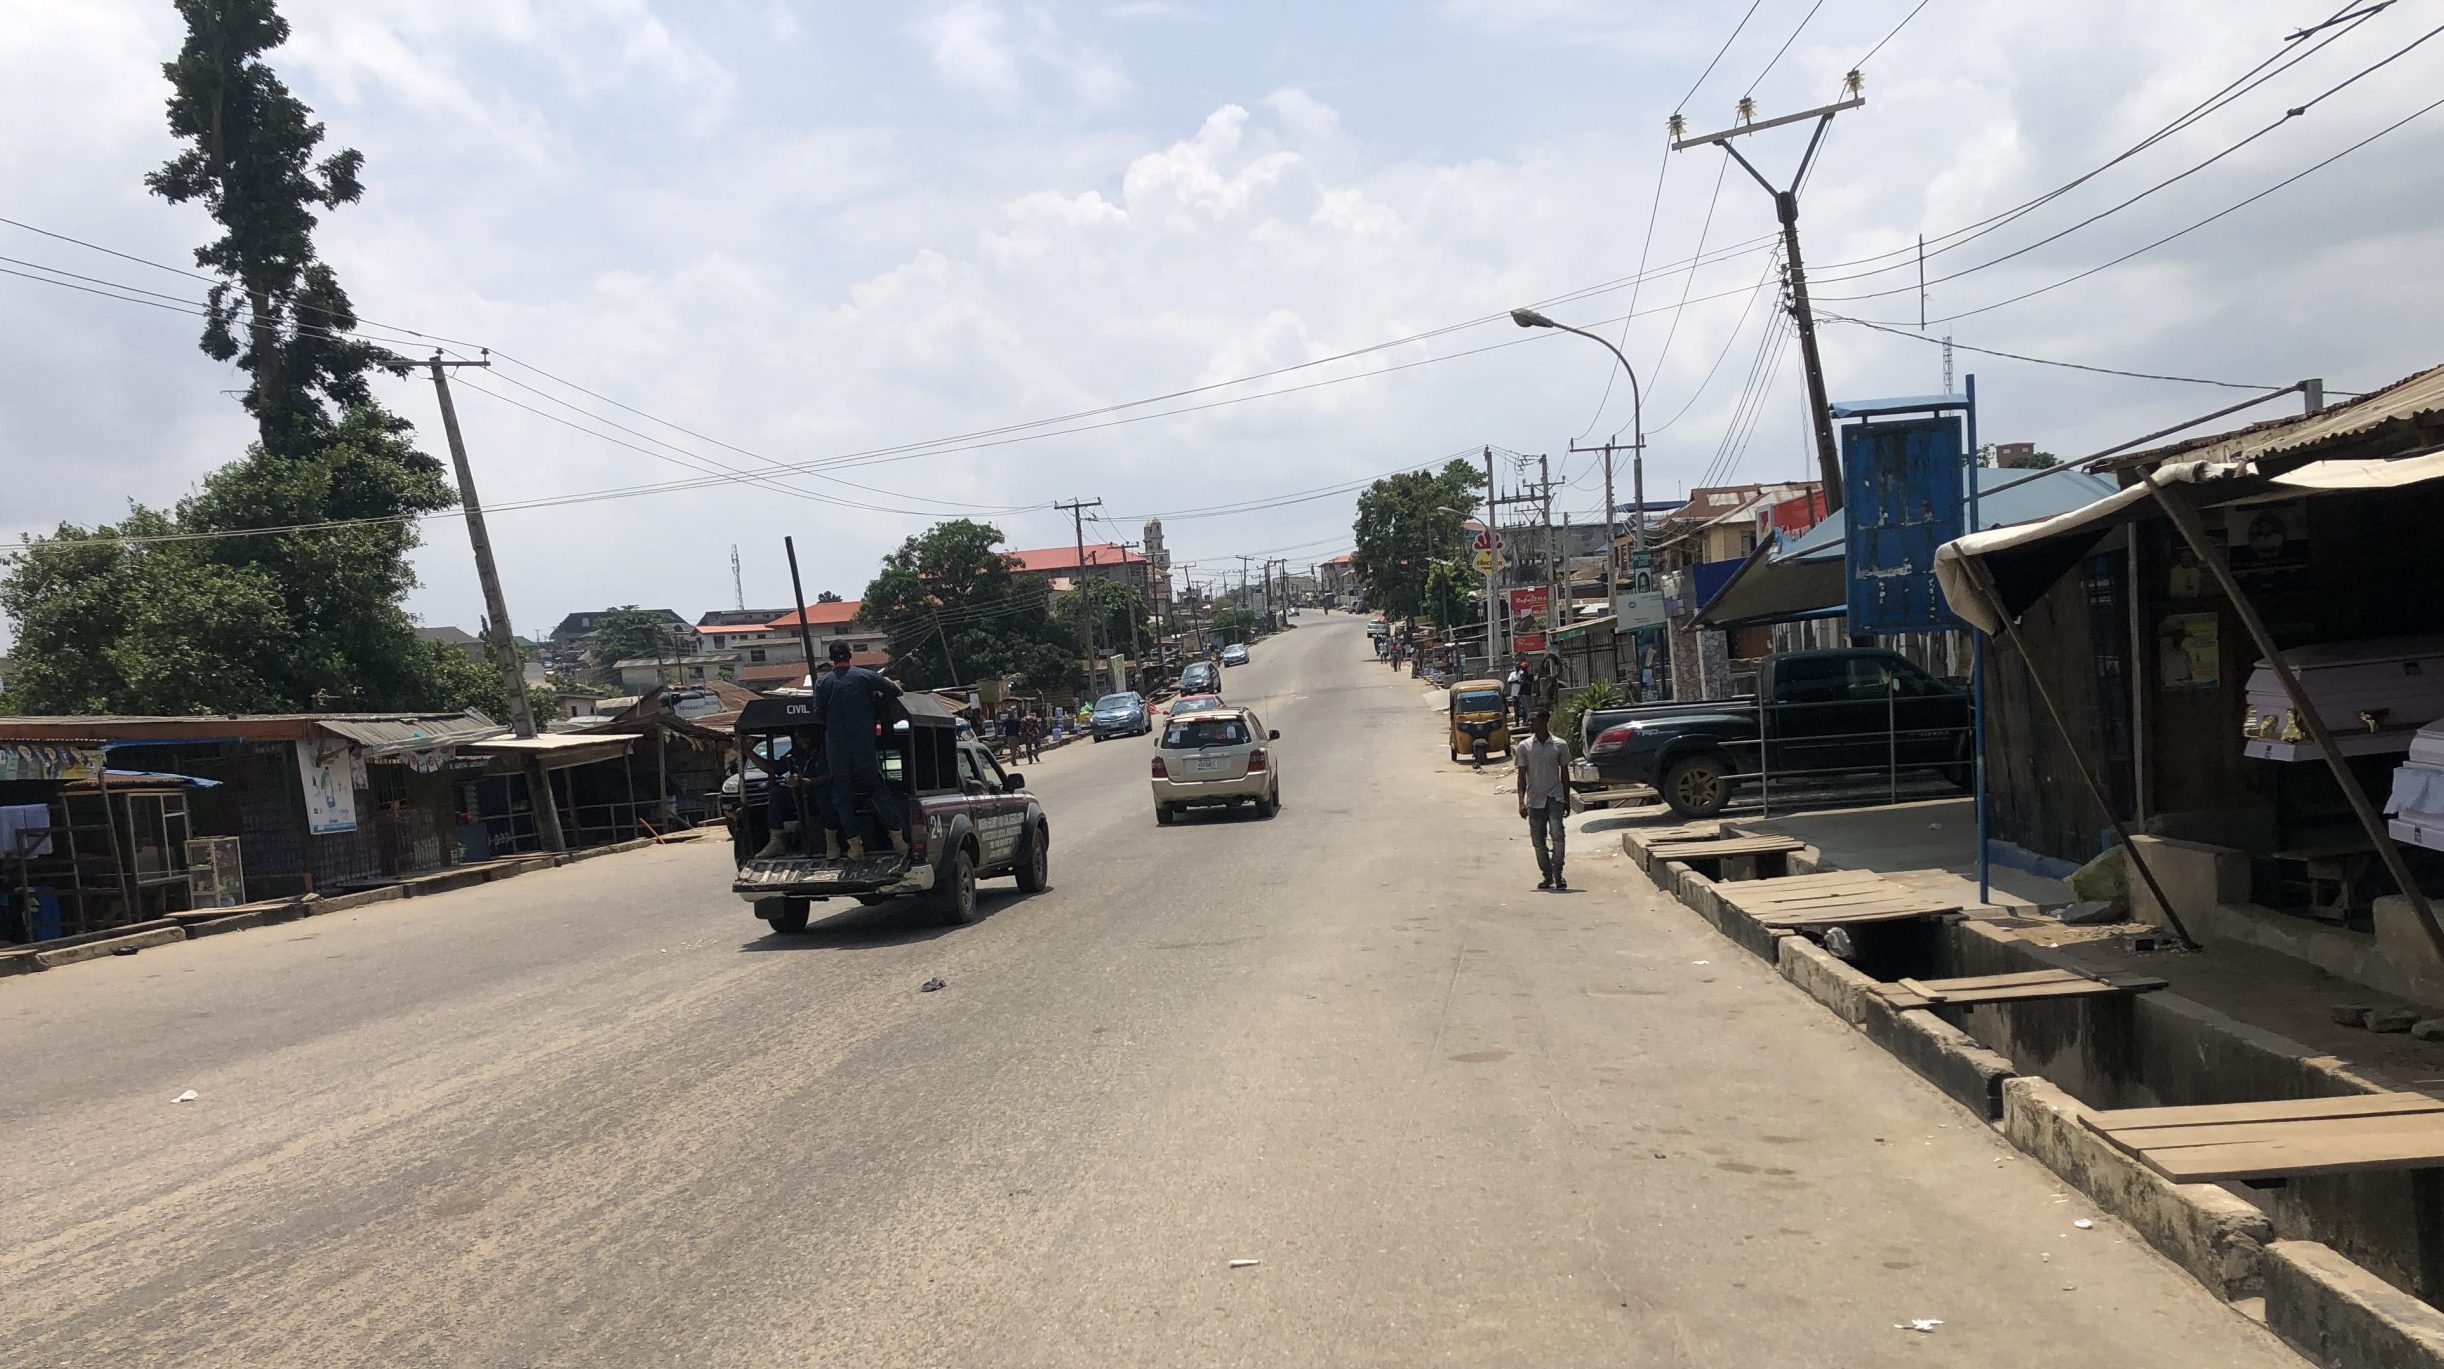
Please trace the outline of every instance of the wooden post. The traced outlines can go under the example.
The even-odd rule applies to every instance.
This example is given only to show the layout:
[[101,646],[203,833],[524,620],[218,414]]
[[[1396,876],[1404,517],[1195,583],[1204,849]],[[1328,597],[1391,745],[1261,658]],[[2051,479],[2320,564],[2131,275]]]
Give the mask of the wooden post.
[[2288,697],[2298,722],[2314,742],[2392,880],[2409,901],[2420,928],[2439,955],[2444,955],[2444,927],[2440,927],[2431,903],[2415,882],[2384,820],[2339,751],[2334,738],[2307,697],[2298,677],[2283,657],[2265,623],[2246,596],[2222,553],[2207,540],[2196,509],[2185,497],[2176,497],[2150,473],[2146,479],[2150,494],[2178,530],[2195,557],[2207,568]]

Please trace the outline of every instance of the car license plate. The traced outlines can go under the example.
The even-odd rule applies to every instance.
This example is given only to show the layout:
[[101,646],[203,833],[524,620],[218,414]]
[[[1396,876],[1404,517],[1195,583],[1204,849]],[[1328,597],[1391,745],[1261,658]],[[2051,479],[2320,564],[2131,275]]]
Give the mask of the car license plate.
[[1200,758],[1196,764],[1196,770],[1201,773],[1217,772],[1224,768],[1225,758],[1214,758]]

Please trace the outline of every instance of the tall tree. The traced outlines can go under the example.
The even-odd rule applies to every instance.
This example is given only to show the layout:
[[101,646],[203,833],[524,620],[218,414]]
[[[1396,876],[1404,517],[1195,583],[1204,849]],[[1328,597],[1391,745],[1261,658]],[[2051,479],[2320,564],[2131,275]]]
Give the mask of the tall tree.
[[833,604],[843,602],[843,596],[834,591],[825,590],[819,592],[816,598],[817,604]]
[[861,617],[889,633],[894,675],[910,687],[937,687],[1013,676],[1035,689],[1074,683],[1081,669],[1074,648],[1051,620],[1048,588],[1038,579],[1016,575],[1000,529],[989,524],[962,519],[948,521],[910,538],[888,556],[864,595]]
[[1391,617],[1414,618],[1426,609],[1426,582],[1435,563],[1457,557],[1466,518],[1475,512],[1486,479],[1479,467],[1455,458],[1435,473],[1408,472],[1378,480],[1359,496],[1354,531],[1353,569],[1365,585],[1373,608]]
[[597,628],[588,649],[588,664],[597,682],[615,685],[619,679],[617,664],[620,660],[669,659],[692,653],[692,644],[678,638],[679,628],[659,614],[632,604],[611,608]]
[[[414,635],[400,600],[417,582],[407,556],[421,542],[412,520],[457,502],[440,464],[413,445],[409,424],[372,403],[368,380],[387,355],[346,335],[357,323],[347,297],[313,247],[316,212],[358,199],[362,156],[348,149],[314,160],[324,129],[260,58],[289,34],[272,0],[177,0],[189,32],[176,60],[166,64],[170,131],[186,146],[146,182],[171,203],[202,202],[222,231],[195,259],[215,275],[201,349],[247,373],[244,402],[260,439],[167,514],[138,507],[117,528],[58,527],[47,546],[20,558],[0,584],[0,600],[18,626],[21,656],[46,658],[19,673],[12,698],[24,710],[168,712],[441,707],[452,689]],[[171,534],[203,538],[129,545],[100,539]]]
[[[1083,580],[1053,605],[1053,616],[1067,640],[1082,643],[1092,639],[1101,654],[1128,650],[1135,629],[1141,634],[1147,611],[1143,597],[1131,586],[1123,582],[1096,577]],[[1086,625],[1091,622],[1094,631],[1091,639],[1086,635]]]
[[217,361],[236,361],[252,378],[242,402],[256,420],[264,451],[281,458],[311,451],[336,412],[371,402],[365,375],[383,361],[382,349],[346,336],[358,323],[347,295],[314,248],[315,208],[329,209],[361,198],[363,156],[351,147],[314,160],[325,130],[261,57],[286,41],[291,30],[272,0],[175,0],[189,31],[177,58],[162,67],[171,87],[167,121],[183,150],[146,178],[147,187],[173,204],[200,200],[224,231],[193,254],[199,266],[219,277],[210,292],[201,348]]

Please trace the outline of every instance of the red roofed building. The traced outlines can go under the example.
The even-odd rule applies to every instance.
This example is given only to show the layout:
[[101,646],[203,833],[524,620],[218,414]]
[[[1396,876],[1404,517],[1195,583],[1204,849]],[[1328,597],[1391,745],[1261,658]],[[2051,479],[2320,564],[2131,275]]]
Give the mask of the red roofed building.
[[1008,552],[1016,574],[1038,576],[1047,580],[1056,591],[1067,589],[1086,576],[1123,581],[1150,599],[1152,588],[1152,562],[1116,543],[1087,543],[1082,550],[1074,544],[1041,549]]
[[876,650],[885,646],[885,633],[859,619],[860,601],[809,604],[783,613],[767,622],[711,625],[697,629],[706,651],[733,653],[741,668],[740,679],[746,679],[745,668],[772,662],[796,661],[800,655],[798,626],[803,615],[818,655],[825,651],[833,640],[847,640],[856,652]]

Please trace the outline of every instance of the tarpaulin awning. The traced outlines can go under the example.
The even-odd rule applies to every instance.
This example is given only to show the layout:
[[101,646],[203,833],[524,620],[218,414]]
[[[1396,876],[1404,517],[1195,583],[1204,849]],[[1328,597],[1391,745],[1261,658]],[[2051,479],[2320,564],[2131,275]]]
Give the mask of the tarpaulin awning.
[[2006,616],[2015,620],[2113,529],[2157,515],[2151,486],[2189,486],[2197,503],[2210,507],[2252,504],[2326,494],[2400,488],[2444,477],[2444,450],[2396,458],[2313,461],[2275,474],[2262,471],[2258,457],[2223,463],[2185,459],[2160,466],[2135,483],[2080,508],[2039,521],[1972,534],[1938,548],[1935,573],[1947,603],[1965,620],[1989,634],[1999,631]]

